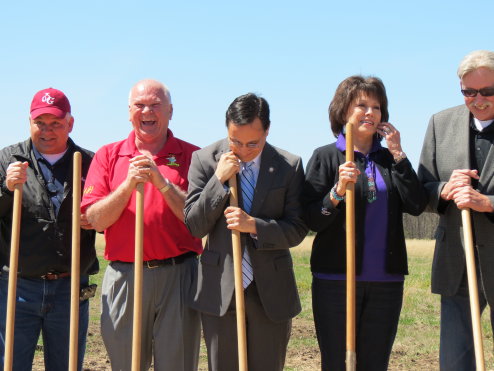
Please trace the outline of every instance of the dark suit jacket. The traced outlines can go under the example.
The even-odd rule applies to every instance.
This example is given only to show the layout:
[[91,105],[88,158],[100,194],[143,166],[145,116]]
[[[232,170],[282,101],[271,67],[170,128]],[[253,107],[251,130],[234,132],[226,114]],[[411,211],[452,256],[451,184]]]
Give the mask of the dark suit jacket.
[[[469,169],[471,165],[469,145],[469,134],[470,112],[464,104],[440,112],[432,116],[426,133],[418,171],[418,176],[425,186],[429,196],[429,211],[440,213],[440,219],[436,234],[436,246],[434,254],[432,270],[432,292],[448,296],[456,295],[466,268],[465,257],[463,249],[463,235],[461,213],[453,201],[446,202],[440,199],[440,192],[450,177],[453,170],[458,169]],[[476,212],[472,210],[471,214],[476,248],[480,262],[481,275],[478,279],[485,289],[490,306],[494,304],[494,236],[493,214]],[[479,169],[481,174],[478,189],[481,193],[488,196],[494,205],[494,148],[491,146],[483,169]]]
[[[300,312],[301,308],[294,275],[292,259],[288,248],[298,245],[304,238],[307,232],[307,228],[301,218],[301,207],[299,198],[304,178],[303,166],[300,158],[266,143],[261,156],[261,165],[250,215],[256,218],[257,238],[256,246],[248,234],[241,233],[242,249],[248,249],[252,262],[254,277],[262,304],[268,317],[274,321],[284,321],[293,317]],[[218,316],[224,315],[230,305],[234,290],[234,282],[231,232],[226,226],[226,221],[223,213],[229,202],[229,191],[222,185],[214,174],[221,155],[230,150],[226,138],[194,153],[189,171],[189,186],[188,195],[185,205],[185,222],[192,234],[197,237],[208,236],[205,249],[200,259],[198,280],[192,306],[199,311]]]

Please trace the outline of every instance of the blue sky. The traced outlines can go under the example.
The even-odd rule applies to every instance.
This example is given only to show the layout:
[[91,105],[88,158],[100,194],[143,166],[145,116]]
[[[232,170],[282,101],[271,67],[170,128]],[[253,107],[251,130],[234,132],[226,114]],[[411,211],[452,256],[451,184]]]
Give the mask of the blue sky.
[[155,78],[165,83],[171,90],[175,113],[170,125],[176,136],[203,147],[226,135],[223,116],[229,104],[235,97],[248,92],[260,93],[270,102],[272,123],[268,142],[302,156],[305,165],[315,148],[334,141],[328,122],[327,107],[339,82],[353,74],[375,75],[382,79],[388,91],[390,121],[401,131],[403,148],[416,166],[429,117],[435,112],[463,103],[456,71],[462,56],[475,49],[494,49],[492,18],[494,7],[492,0],[481,0],[471,3],[456,0],[445,2],[420,0],[412,2],[378,1],[253,1],[246,2],[224,1],[153,1],[140,3],[125,1],[88,1],[75,3],[64,1],[10,2],[2,7],[0,18],[0,101],[4,104],[0,148],[27,138],[29,105],[35,92],[50,86],[63,90],[71,100],[75,124],[72,138],[83,147],[96,150],[104,144],[125,138],[131,129],[127,106],[128,91],[135,82],[144,78]]

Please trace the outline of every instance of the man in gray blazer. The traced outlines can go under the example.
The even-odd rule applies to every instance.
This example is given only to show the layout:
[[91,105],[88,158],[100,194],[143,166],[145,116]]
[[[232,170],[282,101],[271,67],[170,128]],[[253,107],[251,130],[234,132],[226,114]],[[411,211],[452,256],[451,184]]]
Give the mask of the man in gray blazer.
[[458,69],[462,94],[466,104],[442,111],[432,116],[425,138],[421,156],[418,174],[429,194],[429,209],[441,215],[436,234],[436,243],[432,271],[432,292],[441,294],[441,317],[440,362],[441,370],[475,370],[475,362],[466,272],[465,255],[463,251],[461,209],[470,208],[471,210],[481,311],[489,304],[493,324],[494,283],[494,147],[494,73],[494,52],[481,50],[470,53],[462,61]]
[[[266,142],[270,123],[268,102],[253,94],[246,94],[235,99],[230,105],[226,114],[228,137],[194,153],[189,171],[189,186],[185,209],[185,222],[192,234],[197,237],[208,236],[205,248],[200,260],[198,281],[192,306],[200,311],[207,348],[209,369],[216,371],[230,371],[238,369],[234,283],[231,230],[240,230],[243,256],[243,270],[249,370],[282,370],[291,328],[291,319],[301,311],[289,248],[298,245],[305,237],[307,228],[301,218],[301,208],[299,199],[304,177],[301,159]],[[238,176],[240,208],[229,206],[228,180],[233,176]]]

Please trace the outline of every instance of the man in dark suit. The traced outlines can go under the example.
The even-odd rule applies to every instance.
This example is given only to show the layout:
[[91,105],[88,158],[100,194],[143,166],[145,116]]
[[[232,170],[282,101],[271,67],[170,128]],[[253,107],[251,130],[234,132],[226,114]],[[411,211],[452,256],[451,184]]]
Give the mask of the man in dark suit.
[[[246,94],[235,99],[230,105],[226,114],[228,137],[194,153],[189,171],[189,188],[185,208],[185,221],[192,234],[199,238],[208,235],[206,246],[200,260],[198,282],[193,305],[201,313],[208,354],[209,370],[230,371],[238,369],[234,283],[231,230],[240,230],[243,256],[243,269],[249,370],[282,370],[291,328],[291,319],[301,311],[289,248],[298,245],[306,235],[307,228],[302,220],[299,197],[302,187],[304,175],[301,159],[266,142],[270,124],[268,102],[253,94]],[[228,179],[237,175],[242,208],[229,206]]]
[[494,321],[492,307],[494,300],[494,206],[494,124],[494,52],[481,50],[468,54],[462,61],[458,69],[462,94],[466,104],[442,111],[432,116],[426,135],[422,151],[418,175],[428,191],[430,210],[441,215],[436,235],[436,243],[432,271],[432,291],[441,295],[441,324],[440,365],[442,370],[475,370],[475,361],[466,272],[465,255],[463,251],[461,209],[471,208],[480,306],[482,311],[488,303],[491,309],[491,325]]

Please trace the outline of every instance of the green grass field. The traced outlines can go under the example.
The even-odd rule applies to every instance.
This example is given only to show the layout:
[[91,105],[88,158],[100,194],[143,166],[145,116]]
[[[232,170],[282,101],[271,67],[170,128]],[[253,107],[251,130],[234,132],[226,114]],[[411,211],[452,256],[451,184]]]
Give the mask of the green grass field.
[[[439,297],[430,293],[430,275],[432,256],[434,245],[433,241],[408,240],[410,275],[406,278],[404,301],[398,332],[391,357],[390,370],[438,370],[439,328],[440,323],[439,308]],[[303,243],[292,250],[294,265],[303,311],[294,319],[287,357],[285,370],[320,370],[319,352],[312,319],[311,296],[310,290],[311,278],[309,259],[312,237],[307,237]],[[91,300],[91,322],[88,339],[85,366],[85,370],[109,370],[110,366],[99,333],[100,292],[98,287],[97,297]],[[489,322],[489,314],[485,312],[482,319],[486,369],[493,370],[494,365],[492,333]],[[92,277],[92,281],[101,287],[101,281],[106,265],[104,259],[100,258],[101,269],[99,274]],[[201,348],[200,370],[207,370],[207,362],[204,343]],[[41,352],[37,352],[35,369],[42,370]],[[103,239],[98,238],[98,252],[101,257],[103,248]]]
[[[434,241],[416,240],[407,240],[409,259],[409,266],[410,274],[405,280],[404,302],[401,314],[397,337],[394,344],[389,370],[438,370],[439,333],[440,325],[440,300],[438,295],[431,294],[430,290],[431,268],[432,256],[434,248]],[[296,320],[312,320],[312,314],[310,292],[311,279],[309,262],[311,239],[309,236],[300,247],[294,248],[292,254],[294,258],[296,275],[303,308],[302,312]],[[486,369],[494,370],[493,343],[488,311],[485,311],[482,320],[482,326],[486,364]],[[307,342],[317,349],[317,342],[315,338],[306,338]],[[290,347],[297,346],[298,341],[291,341]]]

